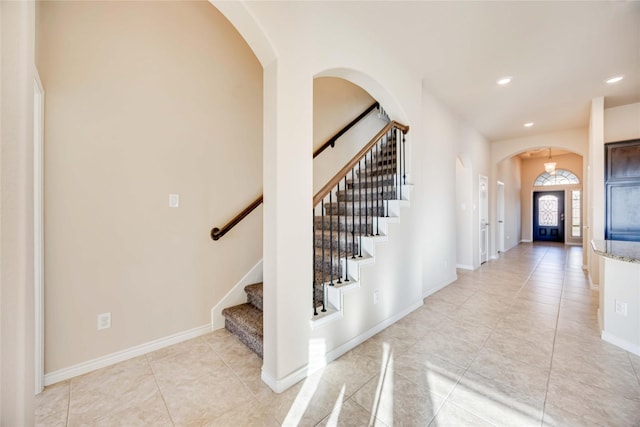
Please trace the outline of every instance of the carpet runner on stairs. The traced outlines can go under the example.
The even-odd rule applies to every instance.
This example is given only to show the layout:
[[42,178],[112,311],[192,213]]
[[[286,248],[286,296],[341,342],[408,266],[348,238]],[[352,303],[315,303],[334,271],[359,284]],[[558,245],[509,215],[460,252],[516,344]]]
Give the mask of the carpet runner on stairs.
[[244,289],[247,294],[248,303],[226,308],[221,312],[225,319],[225,328],[238,337],[238,338],[261,358],[263,357],[263,283],[256,283],[245,287]]

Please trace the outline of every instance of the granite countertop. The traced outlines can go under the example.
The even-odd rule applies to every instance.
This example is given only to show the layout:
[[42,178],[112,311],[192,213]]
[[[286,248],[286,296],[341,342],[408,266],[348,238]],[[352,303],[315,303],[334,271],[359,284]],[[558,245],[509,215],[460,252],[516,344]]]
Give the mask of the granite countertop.
[[591,243],[596,254],[606,257],[626,262],[635,263],[640,263],[640,242],[617,241],[607,240],[592,240]]

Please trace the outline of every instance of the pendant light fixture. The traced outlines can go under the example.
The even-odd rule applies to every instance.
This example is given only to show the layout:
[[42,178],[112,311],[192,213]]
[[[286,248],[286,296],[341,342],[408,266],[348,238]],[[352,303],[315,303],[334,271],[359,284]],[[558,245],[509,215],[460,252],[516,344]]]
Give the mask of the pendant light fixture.
[[545,170],[548,174],[553,175],[555,175],[556,171],[556,162],[553,162],[551,158],[551,148],[549,148],[549,154],[548,161],[544,163]]

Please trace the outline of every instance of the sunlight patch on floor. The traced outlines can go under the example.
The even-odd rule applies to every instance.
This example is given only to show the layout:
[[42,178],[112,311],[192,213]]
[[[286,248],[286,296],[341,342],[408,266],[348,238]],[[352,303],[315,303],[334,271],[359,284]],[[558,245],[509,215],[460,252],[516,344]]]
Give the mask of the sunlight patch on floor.
[[[322,375],[310,375],[304,382],[301,389],[295,399],[289,410],[285,419],[282,425],[299,425],[302,418],[317,389]],[[309,373],[326,366],[326,344],[324,339],[311,339],[309,343]]]
[[389,344],[385,342],[383,345],[383,350],[380,377],[378,383],[374,399],[369,425],[374,425],[376,418],[382,418],[393,421],[393,411],[394,407],[393,396],[393,353]]
[[344,399],[344,395],[346,390],[346,385],[343,384],[340,391],[338,398],[337,398],[332,411],[327,422],[327,426],[337,426],[338,424],[341,409],[342,409]]

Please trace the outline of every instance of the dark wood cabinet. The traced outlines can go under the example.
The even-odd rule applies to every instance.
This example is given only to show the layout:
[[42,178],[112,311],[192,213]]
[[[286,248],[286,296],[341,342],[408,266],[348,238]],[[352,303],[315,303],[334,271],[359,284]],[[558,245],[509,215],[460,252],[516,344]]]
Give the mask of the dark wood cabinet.
[[640,241],[640,139],[605,144],[605,180],[606,206],[605,239],[613,240]]

